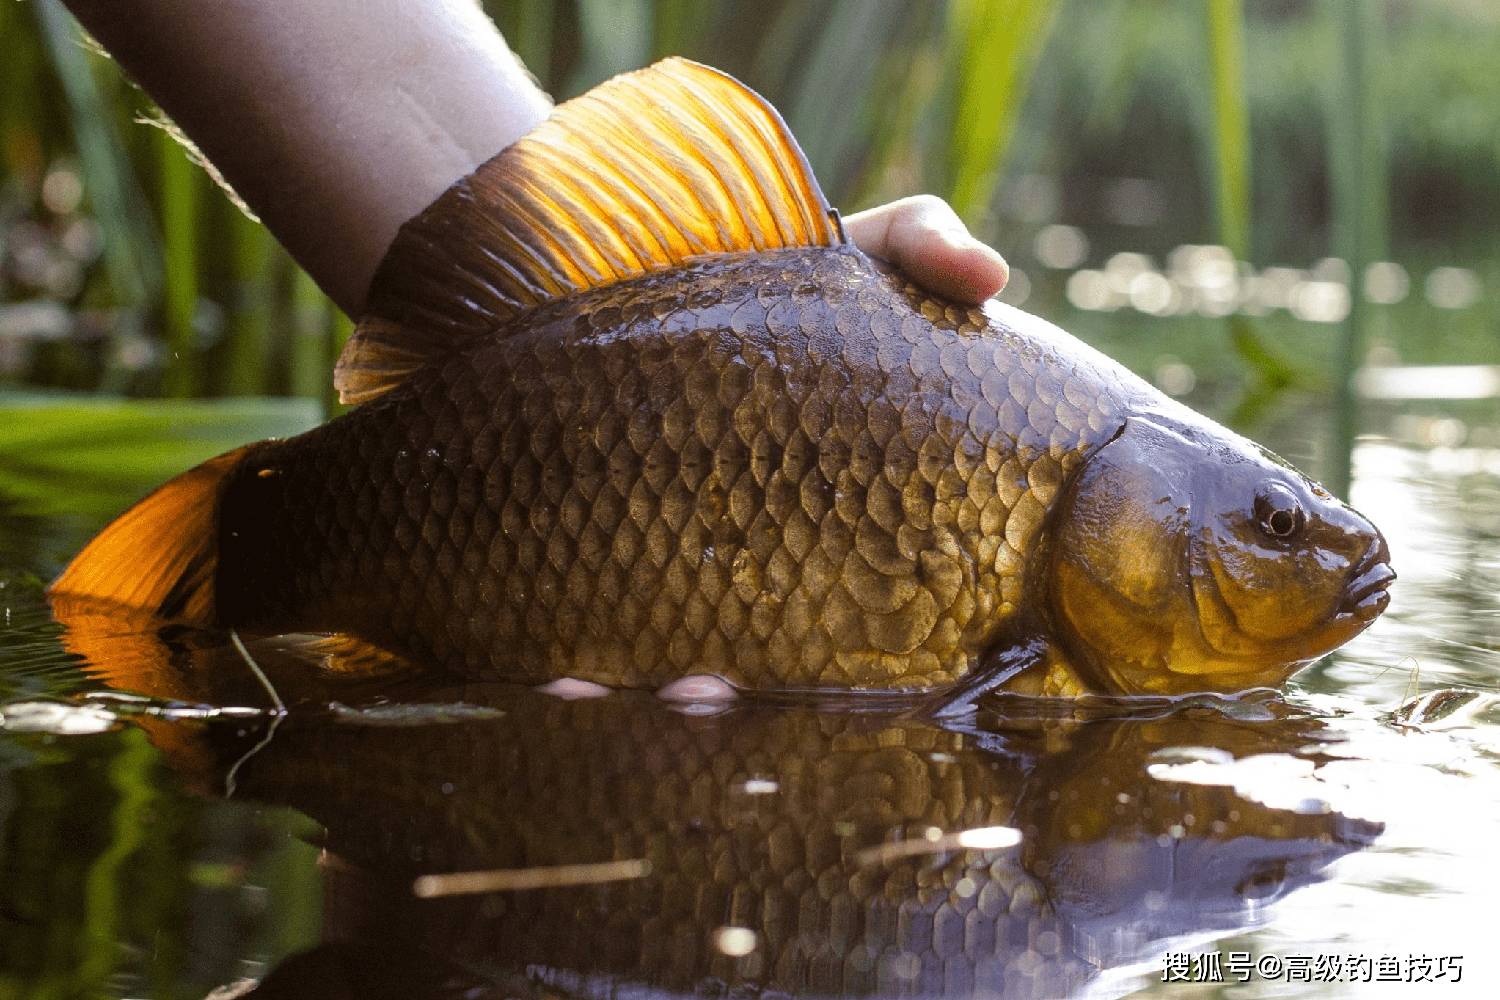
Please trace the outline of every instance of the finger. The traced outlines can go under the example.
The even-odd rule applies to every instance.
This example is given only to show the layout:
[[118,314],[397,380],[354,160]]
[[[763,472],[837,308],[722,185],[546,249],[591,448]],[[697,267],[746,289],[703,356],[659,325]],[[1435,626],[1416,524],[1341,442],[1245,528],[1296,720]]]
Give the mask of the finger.
[[996,251],[972,237],[951,207],[944,201],[929,194],[907,198],[855,214],[844,220],[846,234],[865,252],[891,262],[913,280],[934,293],[962,302],[978,304],[1002,290],[1008,279],[1008,265]]

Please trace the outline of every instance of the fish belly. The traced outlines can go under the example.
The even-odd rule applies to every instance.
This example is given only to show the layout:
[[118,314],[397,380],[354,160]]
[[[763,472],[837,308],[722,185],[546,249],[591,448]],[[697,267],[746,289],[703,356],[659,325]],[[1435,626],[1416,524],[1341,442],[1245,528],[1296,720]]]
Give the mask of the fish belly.
[[1120,404],[1097,371],[1060,348],[998,325],[982,311],[937,301],[852,250],[812,249],[720,257],[543,306],[342,418],[299,438],[260,447],[241,467],[222,501],[219,606],[226,623],[342,631],[469,675],[536,681],[568,675],[616,685],[654,686],[689,673],[716,673],[743,687],[935,688],[959,680],[1034,602],[1029,559],[1066,475],[1118,428]]

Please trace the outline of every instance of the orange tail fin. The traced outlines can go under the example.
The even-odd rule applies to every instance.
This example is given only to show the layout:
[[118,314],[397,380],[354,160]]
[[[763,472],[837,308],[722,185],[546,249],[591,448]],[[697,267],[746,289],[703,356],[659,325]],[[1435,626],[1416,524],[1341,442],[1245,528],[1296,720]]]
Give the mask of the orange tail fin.
[[215,625],[215,579],[218,557],[217,520],[220,494],[225,477],[237,466],[247,448],[240,448],[212,459],[172,479],[113,521],[81,551],[48,590],[55,597],[84,598],[204,627]]

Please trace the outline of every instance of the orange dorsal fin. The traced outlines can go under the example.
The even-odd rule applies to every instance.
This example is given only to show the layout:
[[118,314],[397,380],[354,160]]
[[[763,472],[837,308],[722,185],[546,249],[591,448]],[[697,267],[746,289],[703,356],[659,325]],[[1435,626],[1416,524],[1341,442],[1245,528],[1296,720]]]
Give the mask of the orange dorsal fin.
[[225,477],[236,467],[246,449],[240,448],[212,459],[167,482],[112,522],[81,551],[48,590],[55,597],[81,598],[200,626],[212,626],[215,620],[214,596],[218,551],[217,520],[220,493]]
[[804,156],[779,114],[768,102],[730,76],[687,60],[675,58],[617,77],[556,108],[548,120],[464,178],[402,227],[375,275],[365,313],[338,362],[334,381],[345,403],[374,398],[432,359],[536,305],[713,254],[839,244],[842,234]]

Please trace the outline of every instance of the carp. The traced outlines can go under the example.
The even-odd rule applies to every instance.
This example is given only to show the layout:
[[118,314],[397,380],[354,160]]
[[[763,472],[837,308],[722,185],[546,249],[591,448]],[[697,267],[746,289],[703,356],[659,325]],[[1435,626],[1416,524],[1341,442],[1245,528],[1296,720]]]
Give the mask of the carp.
[[248,445],[181,475],[129,510],[86,547],[51,588],[54,598],[134,607],[185,625],[260,633],[336,633],[329,670],[362,670],[389,657],[447,674],[538,683],[569,677],[611,686],[658,688],[686,675],[713,674],[742,690],[858,689],[968,696],[990,687],[1043,695],[1223,692],[1276,684],[1364,629],[1386,606],[1392,573],[1386,541],[1369,521],[1276,457],[1182,405],[1049,323],[994,301],[970,308],[935,297],[850,245],[785,123],[769,104],[726,74],[675,58],[612,80],[568,103],[404,225],[375,276],[368,305],[334,372],[350,412],[299,437]]
[[[1384,825],[1333,809],[1267,805],[1224,781],[1157,777],[1186,746],[1204,758],[1327,764],[1338,732],[1272,698],[1257,703],[1267,716],[1246,722],[1221,713],[1227,704],[1133,718],[983,718],[978,729],[934,720],[743,704],[715,716],[682,715],[638,691],[569,704],[514,685],[468,683],[439,691],[439,704],[295,711],[257,754],[245,750],[261,736],[240,720],[141,718],[171,769],[206,794],[298,809],[320,826],[324,944],[271,972],[251,997],[754,996],[1056,997],[1103,994],[1100,975],[1137,963],[1160,965],[1169,941],[1243,932],[1267,919],[1283,898],[1324,879],[1326,865],[1374,843]],[[212,704],[235,703],[233,650],[193,652],[199,686],[179,693]]]

